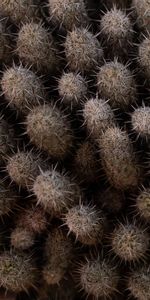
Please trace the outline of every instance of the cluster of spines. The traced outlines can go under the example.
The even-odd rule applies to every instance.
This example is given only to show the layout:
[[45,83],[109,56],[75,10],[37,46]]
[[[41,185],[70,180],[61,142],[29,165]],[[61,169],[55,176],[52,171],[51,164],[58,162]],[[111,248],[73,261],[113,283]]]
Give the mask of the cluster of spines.
[[60,172],[53,168],[53,169],[43,172],[42,171],[40,175],[38,175],[34,183],[33,187],[33,191],[37,198],[37,203],[41,205],[45,210],[46,211],[55,216],[59,216],[63,214],[68,208],[72,206],[77,202],[78,202],[81,196],[81,192],[79,187],[77,183],[64,172]]
[[46,97],[46,94],[44,86],[42,82],[35,73],[33,73],[30,69],[26,68],[21,65],[18,66],[14,65],[13,67],[9,68],[5,71],[4,71],[1,83],[2,89],[3,92],[6,100],[10,106],[16,109],[20,112],[25,113],[26,113],[31,110],[36,106],[45,101]]
[[116,126],[114,126],[107,129],[102,135],[99,139],[98,144],[99,146],[102,165],[109,181],[112,186],[117,189],[124,190],[130,189],[130,188],[138,186],[140,179],[140,175],[141,171],[138,162],[137,157],[136,157],[132,143],[129,138],[127,133]]
[[34,245],[36,236],[41,234],[45,231],[47,226],[47,222],[45,213],[41,207],[37,207],[33,205],[34,206],[29,206],[26,210],[22,211],[21,212],[17,219],[15,223],[15,227],[11,233],[10,239],[11,241],[11,246],[19,250],[24,250],[28,249]]
[[32,143],[40,149],[45,151],[53,158],[60,160],[64,158],[70,151],[73,145],[73,134],[70,123],[65,114],[59,109],[53,105],[47,104],[41,105],[36,107],[29,112],[26,118],[26,131]]
[[70,233],[72,232],[75,236],[77,241],[78,240],[85,245],[95,245],[101,242],[103,237],[106,225],[106,219],[102,211],[98,210],[94,207],[88,205],[80,204],[69,209],[65,216],[65,221]]
[[71,241],[60,228],[53,228],[46,240],[45,249],[44,256],[45,254],[45,264],[43,270],[43,276],[46,282],[50,285],[57,284],[63,279],[66,272],[72,259],[73,259],[73,246]]

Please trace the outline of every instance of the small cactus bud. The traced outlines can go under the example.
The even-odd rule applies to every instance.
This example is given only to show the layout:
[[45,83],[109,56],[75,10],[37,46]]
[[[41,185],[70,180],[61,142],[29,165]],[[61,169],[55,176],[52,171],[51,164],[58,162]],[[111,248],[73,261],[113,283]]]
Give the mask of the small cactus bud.
[[150,36],[146,38],[145,38],[139,46],[138,54],[138,58],[139,64],[143,72],[146,76],[149,81],[150,77]]
[[10,240],[11,238],[11,246],[19,250],[25,250],[29,248],[34,245],[34,239],[35,237],[32,231],[31,233],[30,231],[25,229],[25,228],[20,227],[16,227],[11,233]]
[[84,122],[87,128],[89,135],[95,139],[99,138],[100,135],[111,126],[113,126],[115,123],[115,117],[113,111],[108,103],[102,99],[98,99],[98,96],[97,98],[93,98],[87,101],[84,106],[83,111]]
[[101,67],[98,73],[97,77],[98,85],[98,89],[99,93],[104,99],[109,100],[110,105],[115,108],[119,108],[124,109],[135,102],[136,100],[136,86],[135,81],[132,74],[128,68],[124,65],[120,63],[115,59],[114,61],[106,63]]
[[136,21],[140,29],[141,29],[145,32],[149,32],[150,34],[150,5],[149,0],[132,0],[132,6],[134,11],[135,11],[137,19]]
[[59,172],[54,169],[50,171],[42,172],[36,179],[34,183],[33,190],[37,198],[38,204],[41,204],[45,210],[55,216],[59,215],[66,211],[69,207],[73,206],[76,201],[79,201],[80,195],[81,195],[79,187],[69,176],[62,172],[62,173]]
[[70,124],[67,119],[65,115],[56,107],[48,105],[45,105],[36,107],[28,114],[26,122],[27,132],[29,136],[31,141],[39,148],[48,152],[48,153],[52,158],[63,159],[70,150],[72,146],[73,142],[73,135]]
[[96,37],[90,32],[86,29],[78,28],[76,28],[69,32],[68,32],[65,43],[65,52],[68,63],[69,66],[72,71],[78,71],[82,73],[87,72],[91,72],[91,70],[98,66],[100,61],[101,61],[103,55],[103,51]]
[[91,295],[98,299],[99,298],[101,297],[105,299],[111,297],[117,290],[118,283],[119,279],[119,275],[117,269],[112,266],[111,266],[110,262],[109,262],[105,260],[101,260],[98,258],[96,259],[92,259],[88,260],[81,266],[79,270],[80,280],[80,284],[87,294],[87,295]]
[[91,183],[97,181],[98,177],[99,179],[98,168],[98,160],[96,156],[96,153],[94,145],[89,141],[86,141],[81,144],[80,145],[75,155],[73,162],[73,169],[78,176],[78,177],[81,181],[82,182]]
[[6,168],[12,181],[16,182],[16,184],[23,188],[27,188],[29,189],[32,187],[34,180],[38,175],[40,172],[39,167],[42,166],[42,162],[41,162],[40,158],[30,152],[19,152],[15,154],[8,159],[7,167]]
[[120,257],[121,260],[131,262],[137,261],[145,256],[145,254],[149,247],[149,244],[150,240],[149,235],[145,228],[142,227],[142,225],[137,225],[133,223],[129,223],[128,221],[124,224],[120,223],[114,230],[111,237],[111,242],[112,248],[116,255]]
[[50,72],[55,70],[58,62],[57,53],[56,47],[52,36],[51,33],[47,32],[45,28],[40,24],[32,23],[27,23],[22,26],[18,34],[17,45],[17,51],[20,58],[24,63],[28,65],[32,65],[39,71]]
[[131,23],[129,18],[122,10],[118,9],[115,7],[111,8],[113,9],[107,11],[102,17],[100,23],[100,29],[103,40],[108,52],[112,59],[115,57],[122,57],[126,56],[127,57],[130,46],[132,41],[133,31]]
[[145,138],[149,140],[150,136],[150,107],[147,107],[143,106],[145,107],[140,107],[134,110],[134,111],[131,116],[131,121],[133,130],[135,131],[138,137],[142,137]]
[[133,271],[129,274],[128,279],[127,287],[131,294],[131,295],[135,297],[135,299],[142,300],[147,300],[149,299],[150,291],[150,284],[149,286],[150,278],[150,269],[149,265],[143,265],[135,270],[131,270]]
[[150,189],[148,188],[140,192],[140,193],[136,199],[136,205],[135,203],[136,210],[142,218],[146,221],[150,222]]
[[1,0],[0,3],[0,11],[3,16],[10,17],[10,18],[13,22],[17,24],[21,24],[23,22],[28,22],[34,20],[38,20],[39,10],[38,5],[38,1],[30,0],[21,0],[17,1],[11,0]]
[[55,228],[57,229],[53,229],[47,238],[45,248],[45,253],[46,261],[45,265],[43,269],[43,276],[45,281],[50,285],[57,284],[59,283],[61,279],[63,279],[66,272],[73,257],[73,247],[72,243],[70,239],[66,237],[62,230]]
[[85,101],[87,93],[87,85],[85,79],[79,74],[75,74],[71,72],[69,72],[63,74],[59,81],[58,87],[58,91],[60,96],[62,99],[62,103],[63,103],[67,106],[72,108],[80,106],[82,102],[83,103]]
[[106,220],[104,215],[103,215],[102,211],[99,211],[94,207],[89,206],[85,205],[78,205],[68,210],[68,211],[65,216],[65,221],[69,229],[69,232],[71,232],[75,235],[76,239],[80,241],[82,243],[88,245],[95,245],[101,242],[101,241],[103,237]]
[[124,190],[137,186],[140,178],[140,169],[137,163],[137,159],[134,152],[133,146],[126,132],[117,127],[109,127],[104,133],[99,140],[100,153],[102,165],[110,183],[111,183],[113,187],[117,189]]
[[0,258],[0,285],[5,288],[14,292],[18,293],[22,291],[27,291],[29,288],[34,287],[37,279],[37,272],[33,259],[28,254],[16,252],[17,253],[10,251],[12,252],[5,252],[1,253]]
[[88,16],[86,11],[85,6],[84,0],[49,0],[48,4],[50,16],[52,21],[53,22],[58,25],[62,26],[63,25],[67,30],[71,30],[74,26],[84,26],[88,25]]
[[16,108],[19,112],[26,113],[36,106],[42,102],[43,102],[46,97],[46,94],[44,90],[44,87],[40,79],[33,72],[28,69],[21,66],[13,66],[5,71],[3,74],[2,80],[1,82],[2,90],[5,96],[6,101],[8,102],[11,107]]

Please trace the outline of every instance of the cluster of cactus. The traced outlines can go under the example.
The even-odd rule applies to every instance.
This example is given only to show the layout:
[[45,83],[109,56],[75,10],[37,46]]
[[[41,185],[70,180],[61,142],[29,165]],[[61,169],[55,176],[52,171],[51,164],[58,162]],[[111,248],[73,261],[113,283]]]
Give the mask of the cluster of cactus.
[[127,299],[150,300],[150,273],[149,260],[150,238],[150,164],[149,160],[150,138],[150,0],[0,0],[0,177],[0,300],[62,300],[101,299],[123,300]]

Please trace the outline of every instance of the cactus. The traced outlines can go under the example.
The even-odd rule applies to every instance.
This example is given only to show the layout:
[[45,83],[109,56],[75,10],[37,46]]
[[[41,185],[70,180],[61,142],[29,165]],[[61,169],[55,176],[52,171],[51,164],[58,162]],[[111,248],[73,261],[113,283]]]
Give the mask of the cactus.
[[126,66],[119,62],[118,62],[116,58],[115,60],[104,64],[99,70],[98,74],[97,75],[97,80],[98,90],[101,97],[107,100],[109,99],[109,103],[112,107],[117,108],[125,109],[136,101],[136,86],[134,78],[131,72]]
[[7,0],[1,0],[0,5],[0,11],[3,16],[10,17],[10,18],[13,22],[17,24],[21,24],[23,22],[28,22],[33,20],[37,21],[39,16],[39,12],[38,1],[30,0]]
[[137,212],[138,212],[138,213],[144,220],[149,222],[150,220],[150,189],[148,188],[146,189],[145,189],[141,191],[136,199],[135,207]]
[[146,106],[142,107],[138,107],[137,109],[135,109],[131,116],[131,122],[133,130],[135,131],[138,137],[142,137],[148,140],[149,140],[150,136],[150,126],[149,128],[150,120],[150,107],[145,107]]
[[145,254],[149,247],[149,244],[150,240],[149,235],[146,229],[139,224],[131,223],[127,220],[126,223],[119,223],[119,224],[114,230],[111,236],[111,242],[112,248],[115,254],[122,260],[126,262],[134,262],[139,260],[140,259],[144,258]]
[[84,28],[74,28],[73,30],[67,33],[67,35],[65,43],[65,52],[67,60],[69,66],[72,71],[78,71],[82,73],[91,72],[91,70],[98,66],[101,60],[103,55],[103,51],[98,40],[91,32]]
[[119,275],[117,269],[113,266],[111,266],[111,263],[105,259],[102,259],[102,260],[99,258],[95,259],[87,259],[86,263],[83,263],[78,271],[79,273],[80,284],[82,288],[87,294],[87,295],[91,295],[98,299],[99,298],[101,297],[105,299],[110,298],[115,292],[116,294],[119,279]]
[[84,0],[50,0],[48,1],[48,5],[51,21],[60,26],[64,25],[63,26],[68,30],[70,30],[75,26],[84,26],[88,25],[88,16],[86,11],[85,6]]
[[127,283],[127,287],[133,297],[134,296],[136,299],[141,300],[149,300],[150,291],[150,287],[149,283],[150,279],[150,269],[149,265],[144,265],[134,270],[129,274]]
[[37,271],[33,258],[28,254],[23,253],[19,252],[15,252],[11,251],[11,252],[6,251],[0,254],[0,285],[8,290],[18,293],[22,291],[28,291],[29,289],[30,288],[35,286],[37,279]]
[[107,11],[102,17],[100,23],[100,31],[105,45],[108,51],[110,57],[110,54],[112,58],[117,57],[122,57],[126,56],[127,57],[131,44],[133,35],[133,31],[130,19],[129,18],[122,10],[118,9],[115,7],[111,8],[113,9]]
[[109,127],[104,133],[101,137],[98,142],[100,150],[101,159],[102,165],[109,181],[113,187],[117,189],[124,190],[137,186],[140,179],[140,173],[141,171],[138,165],[137,159],[134,152],[133,146],[126,132],[117,127]]
[[83,109],[83,113],[84,123],[90,136],[94,138],[94,139],[98,139],[104,131],[111,126],[113,126],[115,123],[115,117],[113,111],[108,103],[104,100],[97,97],[91,99],[86,102]]
[[59,159],[63,159],[68,153],[72,147],[73,143],[73,134],[69,123],[64,113],[59,110],[58,108],[51,105],[45,105],[39,106],[34,108],[27,116],[26,122],[27,132],[29,136],[31,141],[39,148],[43,150],[48,152],[49,155],[53,158]]
[[81,182],[90,183],[97,181],[99,177],[98,170],[98,160],[96,156],[96,150],[94,146],[91,141],[83,141],[85,142],[81,143],[74,157],[73,162],[73,169],[77,175]]
[[3,74],[2,80],[1,82],[2,90],[5,96],[5,98],[9,105],[14,108],[18,110],[19,112],[26,113],[39,104],[44,101],[46,97],[46,93],[44,89],[45,89],[41,81],[38,77],[38,76],[28,69],[23,67],[22,65],[18,66],[14,65],[14,66],[6,70]]
[[67,106],[73,108],[75,108],[79,106],[85,101],[87,94],[87,84],[85,80],[80,74],[77,74],[70,72],[66,73],[64,73],[60,79],[58,85],[58,90],[59,94],[62,99],[62,103],[63,103]]
[[149,81],[150,77],[150,58],[149,60],[150,56],[150,36],[148,37],[146,37],[139,46],[138,53],[138,60],[140,67],[141,68],[143,72],[146,76]]
[[135,11],[136,17],[136,21],[140,29],[141,29],[145,32],[149,32],[150,34],[150,24],[149,20],[150,14],[150,9],[149,0],[142,0],[140,1],[136,0],[132,0],[132,5],[134,13]]
[[82,243],[88,245],[95,245],[101,242],[103,237],[106,221],[106,219],[102,211],[99,211],[94,207],[87,205],[82,205],[82,204],[69,209],[65,216],[65,222],[69,229],[69,234],[71,231],[75,235],[76,239],[80,241]]
[[45,247],[45,256],[46,260],[45,265],[43,269],[43,275],[44,279],[49,285],[58,284],[65,274],[73,257],[73,248],[71,240],[68,239],[65,235],[61,229],[55,228],[57,229],[54,228],[47,237]]
[[66,211],[69,207],[73,206],[75,202],[79,200],[81,193],[78,185],[64,172],[59,173],[61,172],[54,170],[56,169],[51,169],[50,171],[42,172],[36,179],[34,183],[33,190],[37,198],[37,203],[41,205],[46,211],[55,216],[59,216]]
[[21,28],[18,34],[17,43],[17,52],[19,56],[19,57],[25,64],[30,66],[31,65],[39,71],[50,72],[55,71],[58,61],[56,45],[50,32],[46,31],[46,29],[40,24],[35,23],[31,22],[31,23],[24,24]]
[[43,166],[43,164],[40,158],[36,155],[31,152],[26,152],[20,151],[15,154],[11,156],[8,160],[8,162],[6,168],[10,177],[12,181],[16,182],[16,184],[20,187],[24,188],[31,189],[32,186],[35,178],[37,177],[40,172],[39,167]]
[[31,231],[25,229],[25,228],[20,227],[16,227],[11,233],[10,240],[11,242],[11,246],[15,248],[16,249],[21,250],[25,250],[29,248],[34,245],[34,237],[35,239],[33,232],[29,232]]
[[29,248],[34,245],[36,236],[38,234],[40,234],[46,230],[47,224],[46,216],[44,212],[41,208],[42,207],[37,207],[34,205],[32,205],[23,210],[21,210],[19,215],[15,222],[15,228],[12,230],[10,238],[11,240],[11,246],[19,250],[25,250]]

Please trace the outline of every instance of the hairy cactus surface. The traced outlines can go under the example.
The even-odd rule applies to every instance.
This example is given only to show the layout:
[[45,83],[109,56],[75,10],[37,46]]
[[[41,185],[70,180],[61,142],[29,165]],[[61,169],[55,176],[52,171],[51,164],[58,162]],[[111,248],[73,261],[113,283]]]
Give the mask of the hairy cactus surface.
[[65,52],[67,61],[69,66],[72,71],[78,71],[82,73],[84,73],[88,72],[96,66],[102,60],[103,52],[103,51],[97,38],[89,31],[85,28],[76,28],[71,31],[68,32],[65,43]]
[[39,106],[34,108],[27,116],[26,122],[27,132],[29,136],[31,141],[39,148],[48,152],[49,155],[53,158],[59,159],[63,159],[70,150],[73,144],[73,135],[70,124],[65,115],[58,109],[54,106],[50,105]]
[[46,95],[43,85],[41,81],[35,73],[28,69],[21,66],[22,65],[19,66],[15,66],[8,69],[4,72],[1,83],[3,92],[6,100],[10,106],[16,108],[19,112],[26,113],[36,106],[45,101]]
[[71,30],[74,26],[84,26],[88,25],[88,17],[87,12],[85,6],[84,0],[49,0],[48,5],[50,16],[53,22],[61,26],[63,25],[67,30]]
[[132,296],[139,300],[147,300],[149,299],[150,289],[149,283],[150,277],[150,270],[149,266],[145,265],[136,269],[131,272],[128,278],[128,284],[127,286]]

